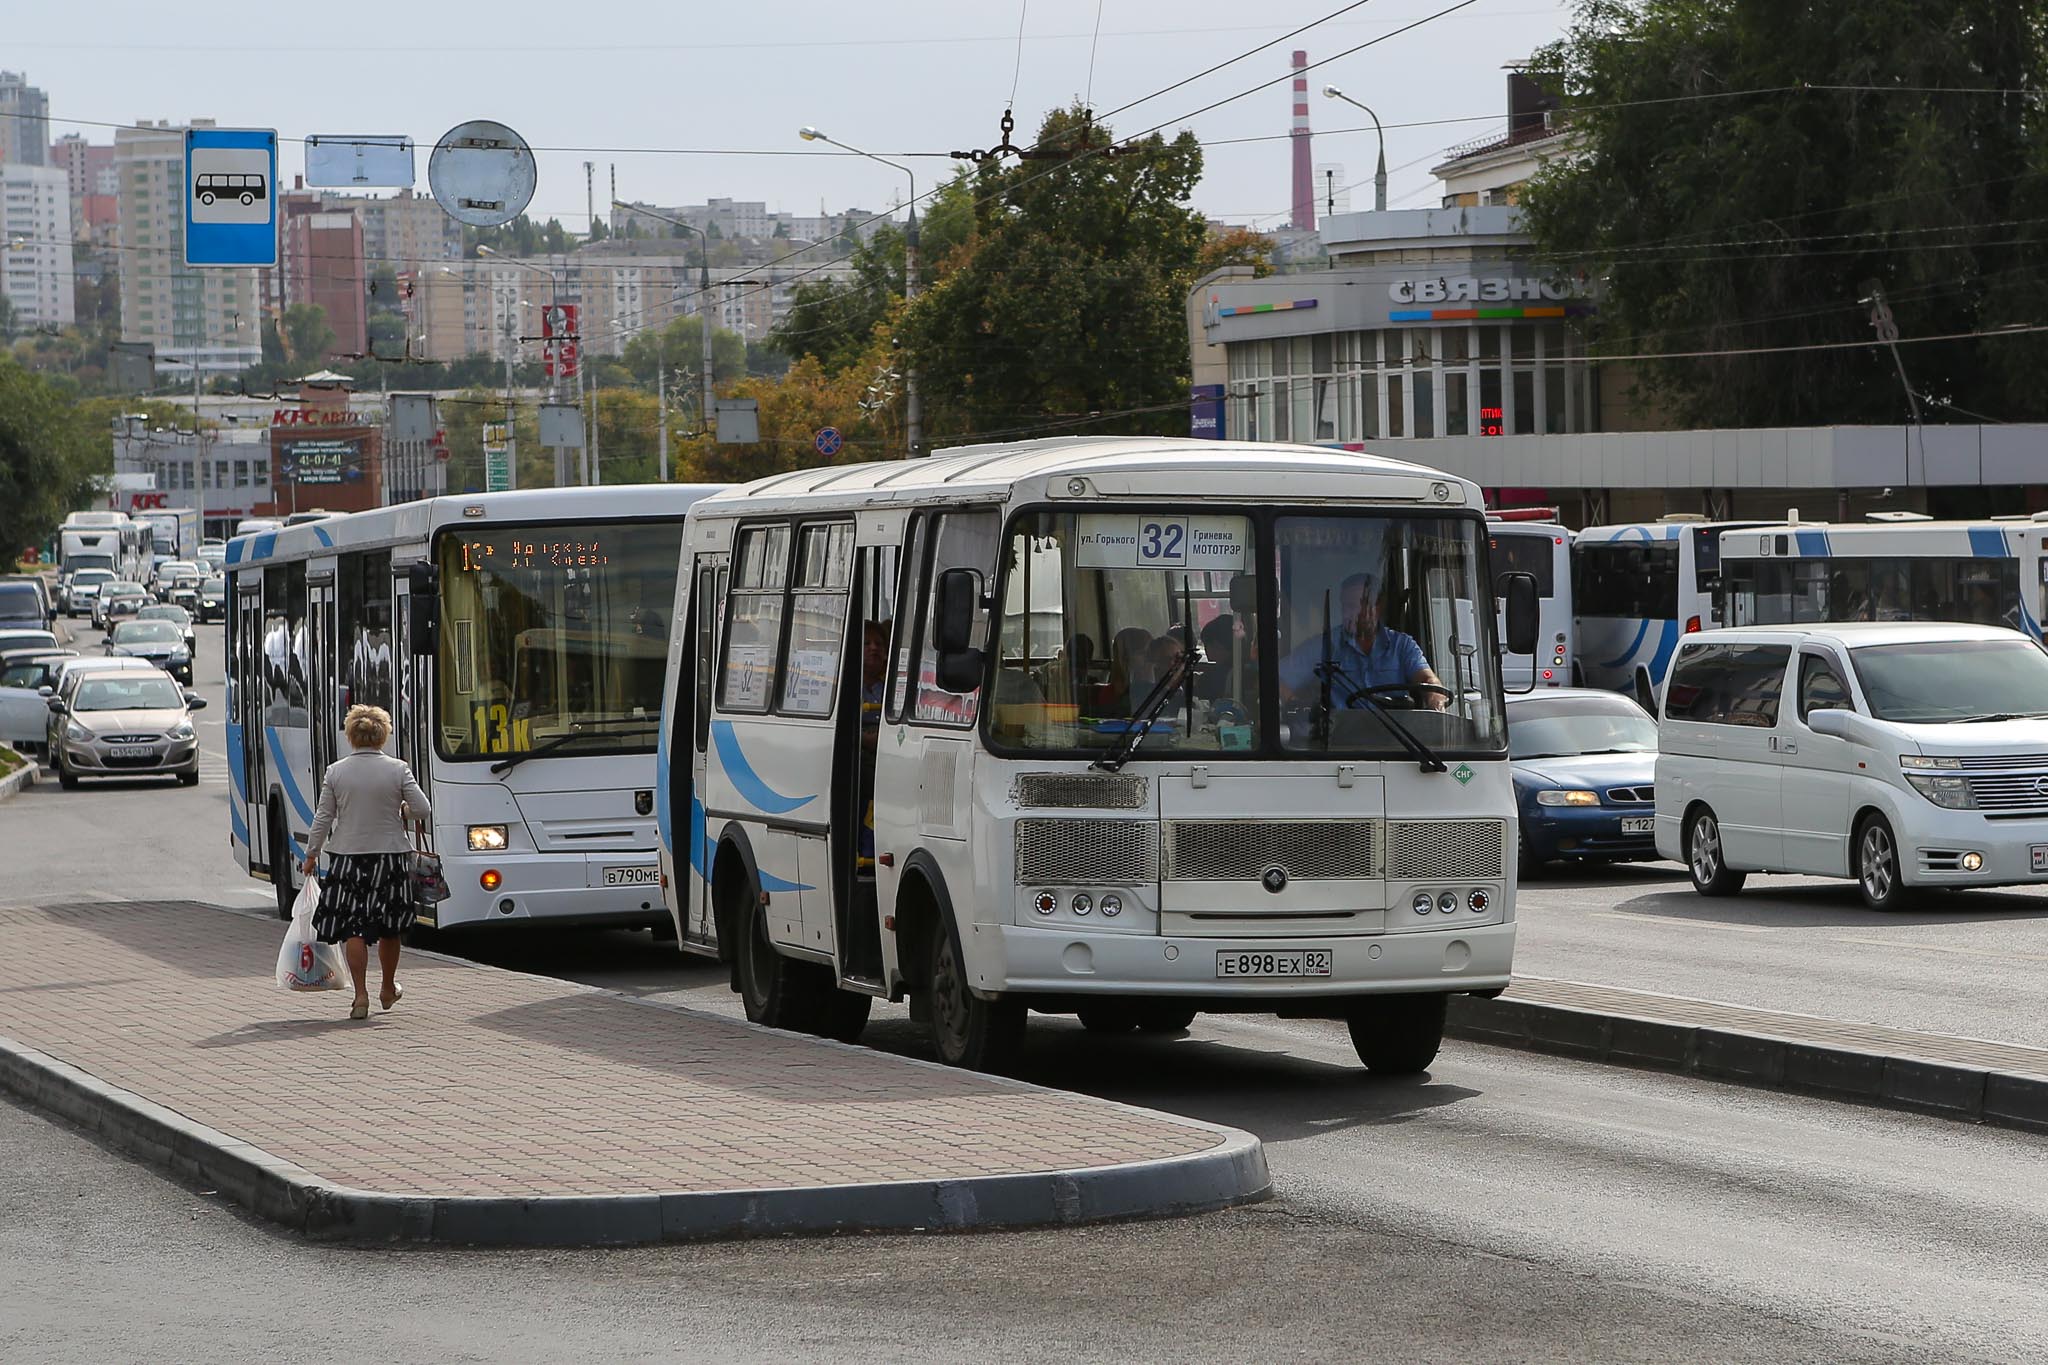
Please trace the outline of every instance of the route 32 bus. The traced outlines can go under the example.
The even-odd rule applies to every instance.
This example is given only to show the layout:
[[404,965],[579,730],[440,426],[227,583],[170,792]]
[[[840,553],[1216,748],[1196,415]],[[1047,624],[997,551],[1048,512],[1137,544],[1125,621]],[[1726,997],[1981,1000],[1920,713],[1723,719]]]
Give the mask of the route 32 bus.
[[433,498],[238,538],[229,542],[227,750],[231,774],[230,823],[235,855],[252,876],[273,883],[279,915],[288,916],[325,768],[347,749],[340,723],[354,703],[383,706],[395,722],[389,750],[409,763],[434,807],[434,839],[452,895],[421,922],[437,928],[530,921],[667,927],[654,863],[653,778],[668,616],[685,511],[709,486],[664,485],[532,490]]
[[1947,621],[2006,626],[2040,640],[2048,598],[2048,519],[2006,518],[1973,521],[1887,520],[1841,525],[1796,522],[1723,533],[1721,547],[1727,623],[1735,626],[1858,621]]
[[[671,640],[658,793],[664,890],[684,950],[726,960],[750,1020],[853,1040],[876,998],[907,999],[947,1064],[1000,1069],[1019,1047],[1028,1011],[1076,1014],[1090,1030],[1179,1030],[1204,1009],[1346,1019],[1361,1060],[1376,1071],[1414,1073],[1438,1051],[1447,992],[1497,993],[1508,984],[1514,941],[1513,821],[1485,521],[1476,485],[1410,463],[1319,448],[1200,440],[1069,438],[958,449],[917,461],[789,472],[706,499],[690,512]],[[1534,647],[1534,583],[1511,579],[1518,645]],[[1392,685],[1362,670],[1387,663],[1408,671]],[[1442,682],[1418,686],[1413,649]]]
[[1668,516],[1655,522],[1585,528],[1572,537],[1573,591],[1579,680],[1583,685],[1626,692],[1652,713],[1680,636],[1720,625],[1720,536],[1724,530],[1758,524],[1753,522],[1709,522],[1694,516]]

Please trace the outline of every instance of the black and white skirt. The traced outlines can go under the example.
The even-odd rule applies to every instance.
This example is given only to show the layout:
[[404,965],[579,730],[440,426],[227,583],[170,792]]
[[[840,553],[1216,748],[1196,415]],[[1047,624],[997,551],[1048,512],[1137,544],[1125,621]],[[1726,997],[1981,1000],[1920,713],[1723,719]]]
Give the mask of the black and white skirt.
[[411,853],[330,854],[330,870],[320,883],[320,899],[312,921],[319,941],[334,944],[358,937],[369,941],[398,936],[413,925],[415,914],[410,881]]

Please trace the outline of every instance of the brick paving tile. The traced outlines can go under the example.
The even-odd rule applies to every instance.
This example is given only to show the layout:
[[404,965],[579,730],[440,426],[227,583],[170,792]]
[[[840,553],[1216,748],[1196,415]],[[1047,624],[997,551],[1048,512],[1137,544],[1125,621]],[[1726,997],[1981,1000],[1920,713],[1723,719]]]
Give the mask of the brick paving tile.
[[272,982],[280,926],[187,903],[174,907],[132,903],[0,908],[0,1033],[342,1185],[393,1193],[533,1196],[756,1188],[1087,1168],[1210,1150],[1222,1136],[1158,1115],[738,1024],[715,1016],[648,1006],[560,982],[410,954],[400,970],[408,995],[391,1013],[347,1021],[348,992],[292,995]]
[[2048,1049],[1992,1041],[1926,1034],[1877,1025],[1750,1008],[1625,989],[1518,976],[1506,998],[1704,1027],[1719,1028],[1803,1042],[1833,1045],[1882,1055],[1907,1057],[2019,1075],[2048,1077]]

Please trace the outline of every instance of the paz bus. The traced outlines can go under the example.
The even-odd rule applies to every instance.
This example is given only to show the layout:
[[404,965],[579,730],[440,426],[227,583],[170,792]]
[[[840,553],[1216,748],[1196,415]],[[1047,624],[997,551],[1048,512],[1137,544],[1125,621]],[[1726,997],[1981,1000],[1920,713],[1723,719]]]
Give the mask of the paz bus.
[[1738,626],[1860,621],[1947,621],[2008,626],[2039,640],[2048,603],[2047,517],[1940,521],[1899,514],[1882,514],[1874,522],[1839,525],[1798,521],[1723,533],[1720,546],[1727,624]]
[[[1476,485],[1418,465],[1326,448],[1203,440],[1066,438],[954,449],[923,460],[787,472],[704,499],[691,509],[677,580],[656,788],[664,893],[683,950],[727,961],[750,1020],[853,1040],[875,999],[908,1000],[947,1064],[1000,1069],[1020,1045],[1028,1011],[1076,1014],[1091,1031],[1174,1031],[1205,1009],[1344,1019],[1365,1065],[1391,1074],[1422,1070],[1439,1049],[1447,993],[1498,993],[1508,984],[1515,938],[1514,827],[1486,520]],[[1523,653],[1534,645],[1534,582],[1510,575],[1508,622]]]
[[1526,573],[1535,581],[1538,597],[1538,648],[1534,656],[1502,655],[1502,666],[1507,689],[1512,692],[1570,685],[1576,656],[1571,575],[1571,533],[1560,521],[1555,507],[1500,508],[1489,511],[1491,564],[1496,578],[1507,573]]
[[272,882],[280,915],[288,916],[301,875],[297,871],[327,765],[346,750],[341,719],[358,702],[385,707],[395,722],[389,750],[409,763],[433,805],[434,840],[452,895],[421,921],[436,928],[527,922],[665,926],[654,855],[653,779],[668,617],[685,512],[709,487],[666,485],[531,490],[433,498],[236,538],[228,544],[227,754],[231,777],[229,821],[235,856],[252,877]]
[[1572,567],[1578,679],[1583,685],[1626,692],[1654,714],[1664,678],[1681,635],[1719,626],[1721,532],[1755,522],[1711,522],[1694,515],[1671,515],[1654,522],[1585,528],[1572,537]]

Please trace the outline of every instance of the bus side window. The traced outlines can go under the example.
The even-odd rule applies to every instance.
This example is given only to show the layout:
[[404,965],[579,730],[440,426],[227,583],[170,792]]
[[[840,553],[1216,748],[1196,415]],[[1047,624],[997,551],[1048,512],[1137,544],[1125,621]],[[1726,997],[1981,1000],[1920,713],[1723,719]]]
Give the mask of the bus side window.
[[[945,725],[972,726],[978,713],[980,692],[952,693],[937,686],[937,655],[932,616],[935,606],[934,584],[946,570],[964,566],[983,576],[984,591],[992,579],[1000,530],[998,516],[993,512],[947,513],[937,516],[930,562],[921,587],[918,671],[914,712],[916,720]],[[986,643],[989,613],[984,606],[975,612],[971,637],[977,648]]]
[[[900,627],[894,637],[888,697],[885,714],[890,722],[900,722],[907,717],[911,658],[916,648],[915,609],[899,613]],[[915,604],[918,600],[918,577],[924,569],[927,556],[927,530],[934,515],[922,513],[912,518],[908,528],[907,548],[902,557],[896,600],[900,603]]]
[[697,752],[704,753],[707,747],[710,721],[712,683],[715,673],[718,623],[721,617],[724,586],[722,568],[707,564],[698,568],[694,592],[696,617],[695,744]]

